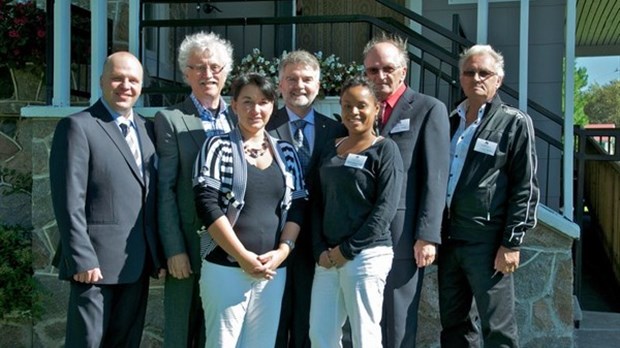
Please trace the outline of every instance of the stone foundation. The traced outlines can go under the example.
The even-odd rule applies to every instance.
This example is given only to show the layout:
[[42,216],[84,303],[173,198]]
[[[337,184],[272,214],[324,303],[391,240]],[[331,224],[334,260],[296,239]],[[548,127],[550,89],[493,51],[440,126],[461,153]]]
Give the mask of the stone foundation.
[[[521,346],[533,347],[574,347],[573,332],[573,271],[571,250],[573,239],[576,235],[573,225],[567,222],[557,223],[564,219],[542,206],[539,212],[540,222],[537,228],[527,235],[521,254],[521,266],[515,274],[517,301],[517,316]],[[68,293],[68,284],[57,279],[57,271],[50,265],[58,240],[58,233],[51,206],[48,172],[48,158],[53,131],[58,118],[42,117],[32,117],[17,121],[20,136],[19,140],[23,145],[22,153],[18,156],[30,165],[33,179],[30,211],[33,230],[34,276],[40,286],[43,310],[42,316],[33,322],[16,320],[0,323],[0,347],[61,347],[64,339],[65,316]],[[418,347],[439,347],[438,339],[440,330],[437,299],[436,266],[431,266],[426,271],[419,316]],[[163,337],[163,281],[151,281],[147,318],[141,347],[161,347]],[[564,224],[569,228],[557,227]],[[23,210],[23,203],[17,207]],[[50,112],[54,112],[54,108],[49,108]]]

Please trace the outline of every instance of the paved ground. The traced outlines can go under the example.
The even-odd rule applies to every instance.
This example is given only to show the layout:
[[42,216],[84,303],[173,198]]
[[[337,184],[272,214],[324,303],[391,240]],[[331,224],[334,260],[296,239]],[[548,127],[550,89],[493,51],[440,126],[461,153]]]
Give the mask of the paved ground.
[[575,340],[577,348],[605,348],[620,347],[620,313],[608,312],[583,311],[583,318],[578,329],[575,330]]
[[579,327],[575,331],[575,339],[577,348],[595,348],[620,347],[620,287],[613,279],[611,267],[601,243],[599,235],[596,231],[587,227],[582,237],[583,245],[583,267],[580,305],[582,309],[582,319],[579,323]]

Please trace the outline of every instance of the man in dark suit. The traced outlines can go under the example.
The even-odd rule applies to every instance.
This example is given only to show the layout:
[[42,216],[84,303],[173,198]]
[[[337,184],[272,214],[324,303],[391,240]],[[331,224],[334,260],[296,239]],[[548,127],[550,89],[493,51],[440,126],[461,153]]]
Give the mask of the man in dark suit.
[[164,329],[164,347],[176,348],[183,347],[204,347],[205,341],[204,315],[200,298],[199,282],[201,266],[199,237],[196,232],[202,224],[196,214],[192,184],[192,173],[197,154],[208,136],[229,132],[234,126],[234,115],[221,96],[221,91],[233,64],[233,49],[230,42],[213,33],[200,32],[186,37],[180,46],[178,62],[185,81],[190,85],[192,92],[183,102],[155,114],[156,145],[159,158],[158,208],[159,232],[167,262],[168,271],[165,283],[164,302],[165,322]]
[[117,52],[107,58],[100,81],[103,97],[88,109],[60,120],[55,131],[50,156],[50,178],[52,199],[61,241],[57,257],[60,279],[70,280],[70,295],[68,308],[65,347],[86,347],[113,346],[136,347],[140,344],[148,296],[148,275],[158,276],[160,268],[156,222],[156,154],[152,141],[154,137],[152,124],[133,111],[133,106],[140,96],[143,78],[143,69],[137,58],[127,52]]
[[440,243],[440,231],[449,165],[449,127],[446,106],[437,99],[415,92],[404,83],[408,65],[406,42],[399,37],[389,37],[384,35],[371,40],[364,49],[364,64],[366,76],[374,83],[379,100],[384,104],[380,123],[381,135],[397,142],[403,160],[405,176],[397,212],[391,226],[394,251],[393,265],[386,284],[382,325],[384,347],[415,347],[417,326],[417,319],[424,268],[432,264],[436,254],[436,245]]
[[[299,50],[283,55],[279,65],[279,90],[286,105],[273,115],[266,128],[272,136],[291,142],[296,146],[304,171],[305,182],[311,198],[314,180],[318,174],[318,163],[323,149],[334,145],[334,138],[346,135],[346,129],[338,122],[315,111],[312,105],[320,89],[320,67],[317,59],[307,51]],[[277,348],[292,347],[311,347],[308,335],[311,291],[315,264],[312,252],[310,217],[307,213],[294,250],[287,262],[287,279],[280,318],[280,322],[276,344]]]

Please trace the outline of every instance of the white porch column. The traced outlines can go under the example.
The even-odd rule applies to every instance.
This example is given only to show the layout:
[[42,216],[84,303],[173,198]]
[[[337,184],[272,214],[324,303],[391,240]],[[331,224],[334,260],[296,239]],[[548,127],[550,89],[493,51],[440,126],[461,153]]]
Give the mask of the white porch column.
[[[130,53],[131,53],[139,59],[144,63],[145,56],[144,58],[139,50],[140,48],[140,32],[139,28],[140,22],[140,1],[129,1],[128,29],[128,49]],[[143,100],[142,95],[137,102],[135,106],[143,106]]]
[[108,40],[107,29],[107,1],[91,0],[90,2],[91,14],[91,84],[90,88],[91,92],[90,102],[92,106],[101,96],[100,79],[103,69],[103,65],[107,56],[107,44]]
[[520,13],[520,22],[519,45],[519,109],[527,113],[528,111],[527,103],[528,99],[528,63],[529,41],[529,0],[521,0]]
[[576,31],[576,4],[577,0],[567,0],[566,25],[566,50],[565,79],[565,92],[564,137],[563,162],[563,215],[568,219],[572,221],[573,217],[574,204],[573,199],[573,175],[574,153],[574,102],[573,98],[574,94],[574,77],[575,55]]
[[477,13],[477,35],[476,44],[486,44],[488,40],[488,30],[489,0],[478,0]]
[[63,107],[70,105],[70,64],[71,58],[70,53],[71,21],[65,20],[71,16],[71,12],[70,8],[71,0],[56,0],[54,4],[54,28],[53,39],[54,43],[53,56],[54,61],[53,72],[53,89],[52,106]]

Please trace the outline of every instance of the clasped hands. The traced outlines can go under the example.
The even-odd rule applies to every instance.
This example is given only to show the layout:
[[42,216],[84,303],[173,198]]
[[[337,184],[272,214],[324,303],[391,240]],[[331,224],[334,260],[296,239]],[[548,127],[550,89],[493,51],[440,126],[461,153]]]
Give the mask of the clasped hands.
[[271,280],[274,278],[277,273],[276,270],[286,258],[290,252],[287,246],[282,247],[282,244],[278,249],[272,250],[261,255],[258,255],[250,251],[243,252],[237,260],[244,272],[255,278]]
[[320,266],[328,269],[334,267],[339,268],[343,266],[348,260],[344,256],[341,251],[339,245],[333,248],[329,248],[321,253],[318,263]]

